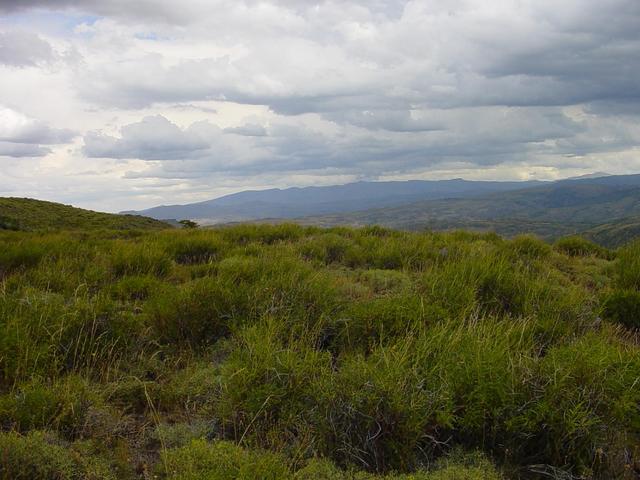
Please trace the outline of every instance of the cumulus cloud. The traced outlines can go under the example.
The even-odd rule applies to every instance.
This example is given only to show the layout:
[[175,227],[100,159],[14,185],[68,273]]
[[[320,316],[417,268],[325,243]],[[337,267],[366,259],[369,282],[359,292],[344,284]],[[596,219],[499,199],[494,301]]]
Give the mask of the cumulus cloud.
[[145,160],[158,160],[179,159],[192,156],[209,148],[213,139],[220,135],[219,128],[206,122],[196,122],[184,130],[161,115],[144,117],[140,122],[123,126],[120,131],[121,137],[116,137],[97,132],[89,132],[85,137],[84,153],[90,157],[106,157],[118,159],[129,158],[137,158]]
[[21,157],[39,157],[47,154],[52,150],[44,145],[55,145],[68,143],[76,134],[71,130],[54,128],[39,120],[34,119],[12,109],[0,106],[0,156]]

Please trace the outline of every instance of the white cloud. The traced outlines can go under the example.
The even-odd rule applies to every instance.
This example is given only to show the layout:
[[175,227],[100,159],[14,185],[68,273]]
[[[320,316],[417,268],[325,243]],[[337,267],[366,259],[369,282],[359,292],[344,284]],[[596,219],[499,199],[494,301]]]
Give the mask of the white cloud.
[[[10,1],[0,3],[0,103],[12,107],[0,111],[0,157],[46,156],[72,185],[77,172],[103,172],[102,164],[111,164],[108,183],[99,175],[85,175],[84,182],[96,182],[97,188],[118,189],[123,208],[137,208],[163,202],[151,184],[168,185],[168,178],[180,185],[180,195],[204,199],[225,189],[350,179],[422,176],[437,172],[468,173],[489,166],[497,178],[521,178],[534,171],[556,176],[579,169],[631,171],[638,165],[629,161],[639,144],[640,78],[640,3],[635,0],[518,0],[304,1],[166,0]],[[73,138],[72,130],[81,134],[84,144]],[[81,204],[87,193],[78,193],[76,201]]]

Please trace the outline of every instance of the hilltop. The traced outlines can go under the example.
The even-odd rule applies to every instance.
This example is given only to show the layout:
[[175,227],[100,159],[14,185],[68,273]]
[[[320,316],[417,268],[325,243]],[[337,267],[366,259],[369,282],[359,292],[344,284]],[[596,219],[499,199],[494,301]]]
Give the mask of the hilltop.
[[65,230],[82,229],[86,230],[103,229],[125,230],[130,229],[158,230],[172,227],[168,223],[137,215],[130,215],[112,214],[92,211],[52,202],[25,198],[10,198],[0,198],[0,230],[23,230],[27,231],[42,230]]

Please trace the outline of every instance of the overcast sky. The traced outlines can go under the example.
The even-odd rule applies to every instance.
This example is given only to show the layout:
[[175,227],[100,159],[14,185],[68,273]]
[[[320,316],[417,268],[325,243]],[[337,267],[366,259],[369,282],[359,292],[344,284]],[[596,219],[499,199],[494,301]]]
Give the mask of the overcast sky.
[[245,189],[344,183],[357,180],[466,178],[471,179],[552,179],[595,172],[638,173],[640,169],[640,0],[432,0],[412,1],[354,0],[318,2],[298,0],[266,1],[242,0],[0,0],[0,196],[30,196],[108,211],[203,200]]

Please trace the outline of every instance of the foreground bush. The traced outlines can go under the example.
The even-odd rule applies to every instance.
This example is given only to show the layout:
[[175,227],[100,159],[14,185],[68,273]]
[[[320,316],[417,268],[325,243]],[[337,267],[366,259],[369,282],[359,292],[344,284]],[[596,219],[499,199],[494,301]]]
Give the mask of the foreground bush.
[[58,440],[54,435],[43,432],[33,432],[25,436],[12,433],[0,433],[0,478],[15,480],[91,480],[116,479],[108,462],[97,457],[83,455],[83,451]]
[[[612,254],[575,238],[550,246],[531,236],[505,240],[495,235],[470,233],[409,233],[377,228],[327,230],[289,225],[244,225],[210,230],[78,232],[49,234],[4,232],[0,237],[0,412],[0,478],[234,478],[403,479],[500,478],[492,463],[499,464],[509,478],[632,478],[640,460],[639,353],[636,335],[640,289],[640,244],[631,244]],[[479,451],[489,459],[454,455],[458,451]]]

